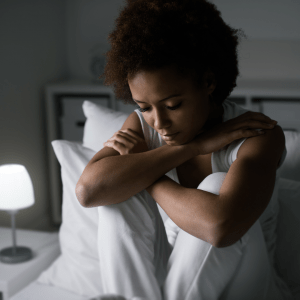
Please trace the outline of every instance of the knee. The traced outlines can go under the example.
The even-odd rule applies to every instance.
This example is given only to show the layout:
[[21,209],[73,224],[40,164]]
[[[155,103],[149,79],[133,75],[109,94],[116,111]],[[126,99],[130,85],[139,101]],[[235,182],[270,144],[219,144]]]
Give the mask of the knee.
[[227,174],[226,172],[215,172],[217,173],[213,173],[208,176],[201,182],[197,188],[214,194],[218,195],[224,180]]
[[[98,207],[98,232],[103,232],[103,230],[109,232],[116,232],[123,233],[123,231],[136,233],[149,232],[153,234],[155,226],[155,222],[156,218],[159,213],[157,207],[148,202],[144,194],[143,193],[139,193],[120,203],[111,205],[103,206]],[[157,209],[157,211],[154,210],[153,207]]]

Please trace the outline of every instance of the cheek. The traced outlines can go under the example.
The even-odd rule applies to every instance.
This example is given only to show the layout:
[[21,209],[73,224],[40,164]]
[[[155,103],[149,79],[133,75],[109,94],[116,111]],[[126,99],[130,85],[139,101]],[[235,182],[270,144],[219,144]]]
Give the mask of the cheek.
[[191,112],[186,116],[185,117],[185,127],[189,128],[192,132],[198,132],[203,126],[206,121],[207,117],[205,113],[204,115],[204,111],[199,111],[195,110]]
[[189,115],[190,116],[185,119],[185,123],[182,128],[183,130],[183,138],[189,140],[189,141],[196,137],[201,131],[207,119],[207,115],[203,113],[204,111],[198,112],[200,111],[195,111]]

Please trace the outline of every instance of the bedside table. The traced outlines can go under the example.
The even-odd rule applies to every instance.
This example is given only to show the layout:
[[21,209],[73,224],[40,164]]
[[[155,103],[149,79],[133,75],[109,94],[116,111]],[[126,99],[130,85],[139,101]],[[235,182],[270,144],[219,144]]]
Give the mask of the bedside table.
[[[41,272],[48,268],[51,264],[61,253],[59,245],[58,232],[47,232],[28,230],[20,229],[16,229],[16,246],[25,246],[31,248],[33,255],[32,259],[24,262],[13,264],[9,264],[0,262],[0,300],[9,300],[10,297],[25,287],[39,276]],[[13,246],[12,237],[12,229],[8,228],[0,227],[0,249]]]

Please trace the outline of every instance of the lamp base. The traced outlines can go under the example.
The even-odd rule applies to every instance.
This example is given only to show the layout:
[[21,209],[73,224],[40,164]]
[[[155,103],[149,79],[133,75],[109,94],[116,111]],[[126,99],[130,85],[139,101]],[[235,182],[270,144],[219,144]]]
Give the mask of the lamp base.
[[29,260],[33,257],[32,252],[30,248],[17,246],[14,250],[14,247],[5,248],[0,251],[0,261],[4,263],[10,263],[10,264],[22,262]]

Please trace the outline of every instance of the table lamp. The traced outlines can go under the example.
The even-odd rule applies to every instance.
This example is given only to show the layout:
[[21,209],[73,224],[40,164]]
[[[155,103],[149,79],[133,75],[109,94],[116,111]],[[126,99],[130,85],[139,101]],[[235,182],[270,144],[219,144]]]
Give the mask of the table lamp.
[[15,223],[15,214],[21,209],[27,208],[34,204],[34,192],[32,182],[27,170],[23,165],[17,164],[5,164],[0,166],[0,210],[4,210],[11,214],[12,235],[13,243],[13,247],[5,248],[0,251],[0,261],[4,263],[17,263],[29,260],[32,258],[32,253],[31,249],[26,247],[16,246]]

